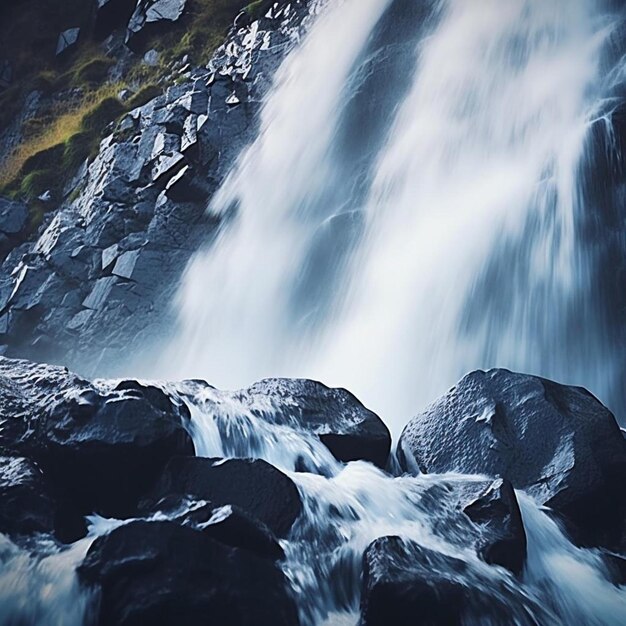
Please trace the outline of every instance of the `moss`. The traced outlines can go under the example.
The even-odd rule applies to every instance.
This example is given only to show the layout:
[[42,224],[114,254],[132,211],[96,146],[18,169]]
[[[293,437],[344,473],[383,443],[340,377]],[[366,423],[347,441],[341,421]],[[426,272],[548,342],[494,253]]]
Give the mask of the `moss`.
[[130,110],[143,106],[153,99],[161,95],[163,91],[162,88],[155,84],[148,84],[143,87],[126,102],[127,109]]
[[66,171],[74,171],[92,154],[98,143],[93,134],[88,132],[80,132],[69,137],[65,144],[65,149],[63,155],[63,166]]
[[25,160],[20,170],[20,175],[24,176],[36,171],[45,169],[58,167],[62,160],[65,148],[65,144],[61,143],[34,154]]
[[93,134],[103,132],[107,125],[109,124],[127,110],[118,98],[110,96],[103,99],[91,110],[83,116],[81,124],[81,129],[85,132]]
[[272,3],[267,0],[257,0],[247,5],[244,9],[250,16],[251,18],[256,19],[262,16],[266,8]]
[[108,77],[108,73],[110,69],[115,63],[113,59],[101,56],[89,60],[75,69],[73,73],[74,78],[72,82],[75,84],[82,84],[90,86],[102,84]]
[[21,180],[19,191],[21,196],[29,199],[36,198],[48,190],[56,190],[59,180],[57,168],[49,168],[47,169],[35,170],[24,176]]

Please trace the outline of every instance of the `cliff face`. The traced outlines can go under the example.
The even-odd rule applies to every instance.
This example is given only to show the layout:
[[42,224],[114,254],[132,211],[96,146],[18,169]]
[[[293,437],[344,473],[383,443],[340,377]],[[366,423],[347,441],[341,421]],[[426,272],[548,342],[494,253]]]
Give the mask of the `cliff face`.
[[[191,33],[190,52],[168,63],[172,49],[156,50],[157,42],[168,42],[176,21],[203,3],[160,2],[171,6],[168,19],[153,20],[156,3],[138,2],[127,26],[122,8],[108,15],[104,10],[112,1],[100,2],[88,19],[92,39],[88,44],[102,51],[106,72],[88,87],[64,89],[47,96],[36,90],[26,95],[22,108],[3,131],[5,165],[19,166],[13,179],[5,181],[5,193],[14,198],[0,207],[17,225],[4,238],[5,259],[0,272],[0,340],[4,353],[54,361],[59,358],[87,372],[105,369],[109,360],[131,355],[133,346],[146,345],[167,321],[167,311],[173,290],[191,253],[216,232],[223,217],[206,215],[206,204],[243,146],[253,137],[261,99],[279,62],[298,37],[318,2],[254,3],[237,14],[240,2],[209,2],[216,17],[228,10],[237,18],[224,43],[216,49],[206,65],[192,64],[192,56],[202,56],[202,47],[192,40],[206,14],[187,14],[186,34]],[[75,90],[76,106],[67,105],[78,132],[16,163],[25,128],[44,107]],[[68,61],[72,75],[86,72],[83,60]],[[58,40],[62,48],[72,37],[71,32]],[[103,44],[96,40],[107,34]],[[186,47],[174,46],[175,53]]]

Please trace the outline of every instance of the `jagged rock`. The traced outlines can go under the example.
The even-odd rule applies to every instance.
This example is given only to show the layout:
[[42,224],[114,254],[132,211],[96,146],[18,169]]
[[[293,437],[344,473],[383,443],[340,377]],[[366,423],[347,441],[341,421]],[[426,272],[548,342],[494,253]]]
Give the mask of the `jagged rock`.
[[[223,217],[204,214],[205,202],[224,179],[242,148],[252,140],[258,127],[258,110],[279,62],[312,22],[309,3],[297,3],[244,29],[233,29],[205,68],[190,68],[190,81],[171,86],[166,92],[128,113],[102,141],[97,155],[81,169],[64,191],[65,202],[56,211],[50,210],[36,238],[12,255],[15,242],[0,231],[1,258],[7,253],[0,272],[0,316],[5,327],[0,343],[8,355],[63,362],[88,373],[114,371],[121,358],[137,353],[161,333],[169,314],[169,304],[191,254],[213,236]],[[105,37],[115,27],[127,24],[137,1],[98,0],[96,10],[96,36]],[[111,275],[115,263],[102,265],[102,250],[119,245],[119,254],[141,248],[131,280]],[[162,133],[174,136],[175,149],[152,158],[155,139]],[[133,232],[143,236],[144,244],[123,248],[121,242]],[[108,47],[115,57],[122,53],[118,35],[112,35]],[[225,100],[234,92],[242,104],[230,108]],[[24,109],[36,115],[37,98]],[[174,178],[187,165],[191,167],[179,178]],[[162,262],[157,275],[150,269]],[[233,17],[241,6],[233,4]],[[197,176],[188,179],[191,169]]]
[[0,508],[0,533],[15,534],[29,534],[37,532],[52,532],[54,528],[55,509],[56,505],[47,490],[42,473],[35,463],[26,458],[0,452],[0,500],[2,504]]
[[168,181],[165,188],[165,192],[168,198],[176,202],[201,202],[206,200],[207,194],[201,185],[196,179],[193,169],[190,166],[186,165]]
[[133,250],[122,253],[118,258],[113,269],[113,274],[119,277],[129,279],[133,278],[133,272],[139,256],[140,252],[139,250]]
[[302,505],[298,491],[291,479],[268,463],[262,460],[236,459],[223,460],[198,457],[179,457],[171,459],[149,497],[140,505],[143,511],[154,509],[156,502],[167,496],[189,497],[206,500],[217,506],[235,505],[264,524],[279,538],[285,537],[301,511]]
[[520,575],[525,563],[527,542],[521,514],[514,490],[509,481],[498,479],[482,494],[475,500],[464,508],[464,512],[474,522],[484,527],[484,532],[479,541],[479,552],[487,563],[500,565],[507,568],[516,575]]
[[362,405],[356,397],[346,390],[330,388],[318,382],[304,379],[265,379],[236,394],[238,399],[250,405],[253,414],[271,423],[291,425],[317,435],[339,461],[367,460],[381,467],[386,466],[391,444],[391,436],[384,422],[374,413]]
[[166,515],[170,520],[182,524],[190,525],[224,544],[251,551],[261,557],[277,560],[284,558],[284,552],[270,529],[257,519],[248,514],[239,507],[231,505],[216,506],[210,502],[203,500],[182,500],[175,496],[167,496],[158,502],[153,509],[158,513]]
[[431,550],[399,537],[392,536],[377,539],[365,550],[360,626],[407,626],[418,624],[433,626],[450,626],[454,624],[471,623],[518,624],[522,626],[539,626],[524,606],[524,598],[515,594],[505,583],[489,579],[472,569],[471,565],[459,559]]
[[80,28],[77,27],[68,29],[60,33],[57,44],[56,51],[56,55],[59,56],[65,53],[72,48],[77,44],[80,33]]
[[475,371],[465,377],[451,390],[410,422],[401,435],[398,448],[401,465],[407,471],[419,470],[430,473],[453,472],[499,476],[511,481],[514,487],[524,489],[538,501],[554,509],[565,521],[577,540],[586,544],[613,546],[623,545],[626,534],[626,490],[623,485],[626,474],[626,443],[612,414],[593,396],[583,388],[565,386],[537,377],[513,373],[506,370]]
[[183,13],[186,4],[186,0],[139,0],[132,15],[128,24],[126,39],[126,44],[132,49],[136,49],[145,39],[157,24],[164,22],[173,22],[178,20]]
[[183,407],[176,406],[160,389],[130,380],[118,382],[116,386],[95,385],[61,368],[8,359],[0,357],[0,412],[4,417],[0,438],[0,445],[36,460],[45,477],[84,515],[95,512],[108,516],[127,516],[134,512],[137,500],[154,482],[171,456],[192,453],[193,445],[182,423],[189,417]]
[[83,583],[101,588],[98,624],[102,626],[136,626],[148,624],[176,624],[194,626],[201,623],[236,624],[240,626],[296,626],[298,622],[297,611],[288,591],[285,576],[271,560],[260,558],[247,551],[225,546],[197,530],[169,522],[149,522],[137,521],[122,526],[94,542],[78,572]]

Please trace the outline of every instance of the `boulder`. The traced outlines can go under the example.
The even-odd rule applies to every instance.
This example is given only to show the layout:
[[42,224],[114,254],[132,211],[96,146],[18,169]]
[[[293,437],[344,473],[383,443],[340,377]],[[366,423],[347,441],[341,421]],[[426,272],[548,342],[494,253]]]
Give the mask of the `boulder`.
[[252,414],[271,423],[284,424],[316,434],[338,460],[345,462],[356,460],[366,460],[384,468],[387,462],[391,444],[391,436],[386,426],[377,415],[362,405],[357,398],[345,389],[330,388],[316,381],[301,379],[265,379],[236,394],[239,399],[250,406]]
[[25,535],[37,532],[52,532],[54,528],[55,509],[56,505],[48,493],[42,473],[35,463],[23,457],[2,453],[0,457],[0,500],[3,504],[0,508],[0,533]]
[[591,394],[583,388],[566,386],[541,378],[495,369],[487,372],[477,371],[467,375],[450,391],[409,422],[399,439],[398,454],[401,466],[405,471],[434,473],[455,472],[501,477],[510,481],[515,488],[524,489],[538,501],[557,512],[577,541],[586,545],[623,546],[626,533],[626,443],[612,414]]
[[94,542],[77,574],[84,584],[100,588],[99,626],[138,626],[175,624],[183,626],[208,623],[244,626],[294,626],[298,624],[297,610],[288,592],[285,576],[272,561],[260,558],[247,551],[223,545],[200,531],[170,522],[135,521],[117,528]]
[[481,526],[483,532],[478,543],[479,554],[487,563],[499,565],[508,569],[513,573],[519,576],[522,572],[525,562],[527,541],[520,510],[513,487],[508,480],[497,479],[480,496],[463,509],[465,514],[475,523]]
[[3,418],[0,445],[34,459],[55,488],[84,515],[95,512],[112,517],[125,517],[134,513],[138,498],[150,488],[172,456],[193,453],[193,444],[182,423],[189,418],[186,407],[176,406],[162,390],[130,380],[109,384],[94,385],[62,368],[8,359],[0,357],[0,407]]
[[[522,594],[518,593],[503,580],[492,580],[474,570],[471,565],[460,559],[434,551],[395,536],[378,538],[364,552],[360,626],[411,626],[418,624],[433,626],[449,626],[457,624],[517,624],[521,626],[528,626],[537,624],[526,607],[527,601]],[[532,607],[537,614],[542,614],[536,607]]]
[[262,460],[238,459],[221,460],[198,457],[178,457],[170,460],[156,485],[149,495],[141,504],[141,510],[145,512],[153,509],[158,501],[167,496],[189,497],[206,500],[216,506],[235,505],[265,525],[278,537],[282,538],[287,536],[294,522],[302,510],[302,505],[298,491],[291,479],[268,463]]
[[72,48],[77,44],[80,33],[80,28],[77,27],[68,29],[59,34],[56,50],[56,56],[62,55]]
[[204,500],[190,500],[186,498],[182,500],[175,496],[168,496],[157,503],[152,514],[158,516],[165,515],[169,519],[185,525],[189,525],[203,532],[214,539],[228,545],[251,551],[261,557],[276,560],[284,558],[283,550],[271,531],[261,522],[247,513],[239,507],[231,505],[216,506]]

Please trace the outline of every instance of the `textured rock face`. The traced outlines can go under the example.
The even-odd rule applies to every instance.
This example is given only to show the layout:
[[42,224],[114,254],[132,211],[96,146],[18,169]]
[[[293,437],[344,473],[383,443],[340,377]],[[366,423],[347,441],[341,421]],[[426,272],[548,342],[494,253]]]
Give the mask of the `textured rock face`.
[[186,5],[187,0],[139,0],[131,17],[128,26],[126,41],[127,45],[132,48],[149,33],[152,28],[160,22],[166,21],[171,22],[178,20],[182,15]]
[[266,379],[234,395],[239,399],[250,404],[253,414],[267,421],[296,427],[317,435],[339,461],[366,460],[384,468],[388,458],[391,444],[391,437],[388,429],[379,417],[360,403],[356,397],[346,390],[329,388],[319,382],[300,379]]
[[585,389],[564,386],[540,378],[512,373],[505,370],[491,370],[487,372],[478,371],[466,376],[448,393],[411,421],[402,433],[399,444],[400,461],[405,470],[438,473],[450,471],[504,477],[516,487],[525,489],[539,501],[554,509],[569,523],[570,529],[581,542],[604,545],[620,545],[624,542],[626,496],[622,484],[626,469],[626,443],[612,414]]
[[[189,69],[187,82],[170,87],[165,94],[128,114],[101,144],[98,156],[80,170],[66,192],[66,198],[34,241],[12,249],[0,270],[0,353],[54,362],[59,359],[87,373],[106,373],[108,364],[133,352],[132,346],[146,348],[158,337],[163,325],[169,324],[168,305],[188,259],[201,243],[209,242],[224,216],[206,215],[206,203],[226,175],[242,147],[253,138],[261,99],[279,62],[307,24],[315,2],[279,3],[268,16],[232,30],[226,43],[218,49],[207,67]],[[97,19],[128,10],[117,0],[100,0]]]
[[430,626],[445,626],[464,623],[514,623],[526,626],[537,623],[527,613],[514,594],[504,585],[498,586],[473,570],[466,562],[422,547],[417,544],[393,536],[379,538],[368,547],[364,555],[363,593],[361,603],[361,626],[369,626],[426,624]]
[[479,541],[479,552],[487,563],[501,565],[517,575],[521,574],[525,562],[527,541],[520,510],[512,485],[509,481],[498,479],[474,501],[464,508],[464,512],[474,522],[484,527],[485,531]]
[[259,460],[232,459],[224,460],[195,457],[180,457],[171,460],[160,479],[148,498],[142,505],[142,509],[153,508],[160,499],[169,496],[189,496],[209,501],[219,506],[226,505],[234,505],[240,508],[266,526],[278,537],[285,537],[301,511],[302,505],[298,491],[291,479],[265,461]]
[[[123,516],[134,512],[138,497],[147,490],[160,474],[168,460],[175,455],[192,453],[193,445],[182,423],[188,417],[183,409],[174,405],[161,390],[131,381],[124,381],[108,386],[96,386],[60,368],[0,358],[0,412],[2,416],[1,446],[36,462],[62,504],[75,517],[95,512],[110,516]],[[59,535],[69,537],[81,529],[62,517],[57,522]],[[21,462],[29,465],[28,490],[40,489],[38,470],[24,458]]]
[[95,541],[79,571],[83,582],[101,587],[99,625],[116,625],[172,624],[193,625],[205,623],[230,624],[241,626],[294,626],[299,624],[294,602],[288,595],[285,577],[271,561],[257,557],[246,551],[222,545],[199,531],[168,522],[133,522],[118,528],[107,536]]
[[41,472],[34,462],[22,457],[9,455],[0,455],[0,500],[3,504],[0,508],[0,532],[10,534],[28,534],[40,532],[52,532],[54,528],[55,504],[48,492]]

